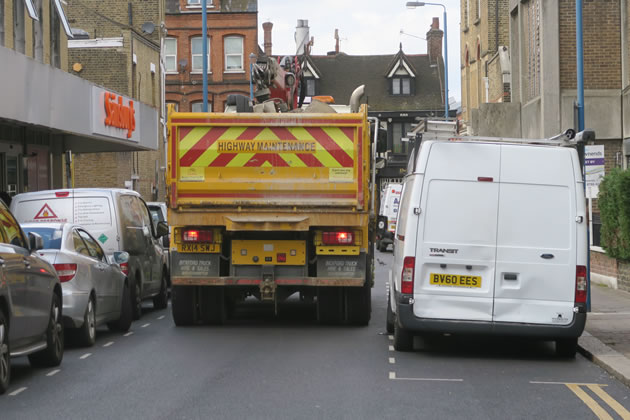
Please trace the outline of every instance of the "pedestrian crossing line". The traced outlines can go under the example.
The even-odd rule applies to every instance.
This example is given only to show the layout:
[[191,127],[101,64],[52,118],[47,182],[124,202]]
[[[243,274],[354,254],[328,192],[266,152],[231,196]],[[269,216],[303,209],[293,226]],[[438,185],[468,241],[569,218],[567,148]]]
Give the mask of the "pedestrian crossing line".
[[391,380],[408,381],[418,381],[441,382],[462,382],[465,380],[458,378],[400,378],[396,376],[396,372],[390,370],[389,375],[389,379]]
[[625,420],[630,419],[630,412],[608,394],[599,386],[593,385],[589,385],[588,388],[592,391],[609,406]]
[[612,416],[609,415],[601,405],[600,405],[578,385],[574,384],[566,384],[567,387],[579,398],[587,405],[600,420],[613,420]]
[[390,341],[393,341],[394,340],[394,336],[393,335],[389,335],[388,337]]

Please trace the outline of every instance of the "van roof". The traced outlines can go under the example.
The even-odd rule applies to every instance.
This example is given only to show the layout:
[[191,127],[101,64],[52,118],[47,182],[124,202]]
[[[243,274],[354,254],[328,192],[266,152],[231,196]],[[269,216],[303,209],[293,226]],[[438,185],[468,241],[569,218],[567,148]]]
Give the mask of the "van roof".
[[140,195],[137,191],[121,188],[75,188],[73,189],[66,189],[44,190],[40,191],[28,192],[21,193],[16,195],[13,199],[24,197],[29,197],[46,196],[57,193],[61,192],[74,193],[100,193],[105,192],[130,194],[140,196]]

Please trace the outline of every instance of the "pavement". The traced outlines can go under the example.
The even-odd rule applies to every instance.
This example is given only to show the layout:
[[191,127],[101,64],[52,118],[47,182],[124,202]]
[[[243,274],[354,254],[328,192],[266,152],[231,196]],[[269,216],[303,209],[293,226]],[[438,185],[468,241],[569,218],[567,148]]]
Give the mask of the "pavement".
[[619,289],[614,289],[602,284],[592,283],[591,288],[591,311],[587,317],[587,322],[585,330],[578,342],[580,352],[626,385],[630,387],[630,293]]

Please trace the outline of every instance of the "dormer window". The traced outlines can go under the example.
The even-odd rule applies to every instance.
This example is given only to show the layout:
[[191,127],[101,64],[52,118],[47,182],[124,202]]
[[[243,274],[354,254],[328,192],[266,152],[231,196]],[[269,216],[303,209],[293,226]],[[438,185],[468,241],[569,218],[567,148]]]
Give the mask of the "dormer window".
[[412,69],[404,59],[400,57],[395,65],[392,66],[387,76],[389,80],[389,90],[391,95],[415,95],[415,75]]

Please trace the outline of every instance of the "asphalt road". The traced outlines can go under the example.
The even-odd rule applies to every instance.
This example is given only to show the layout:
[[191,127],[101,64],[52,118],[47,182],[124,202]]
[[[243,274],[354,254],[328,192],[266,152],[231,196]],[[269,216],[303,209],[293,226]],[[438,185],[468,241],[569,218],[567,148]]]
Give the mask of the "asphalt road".
[[395,353],[385,329],[386,291],[391,252],[377,253],[377,277],[373,295],[372,321],[368,327],[327,327],[316,324],[314,307],[292,302],[281,307],[277,318],[268,307],[245,304],[227,326],[175,328],[169,310],[153,311],[148,304],[142,319],[133,323],[132,334],[125,335],[98,330],[96,346],[89,348],[68,347],[60,369],[30,369],[26,358],[15,359],[11,389],[0,400],[1,419],[272,419],[373,419],[392,418],[461,419],[552,418],[557,419],[630,418],[630,390],[580,355],[574,360],[557,360],[551,343],[445,337],[426,342],[416,341],[416,352]]

